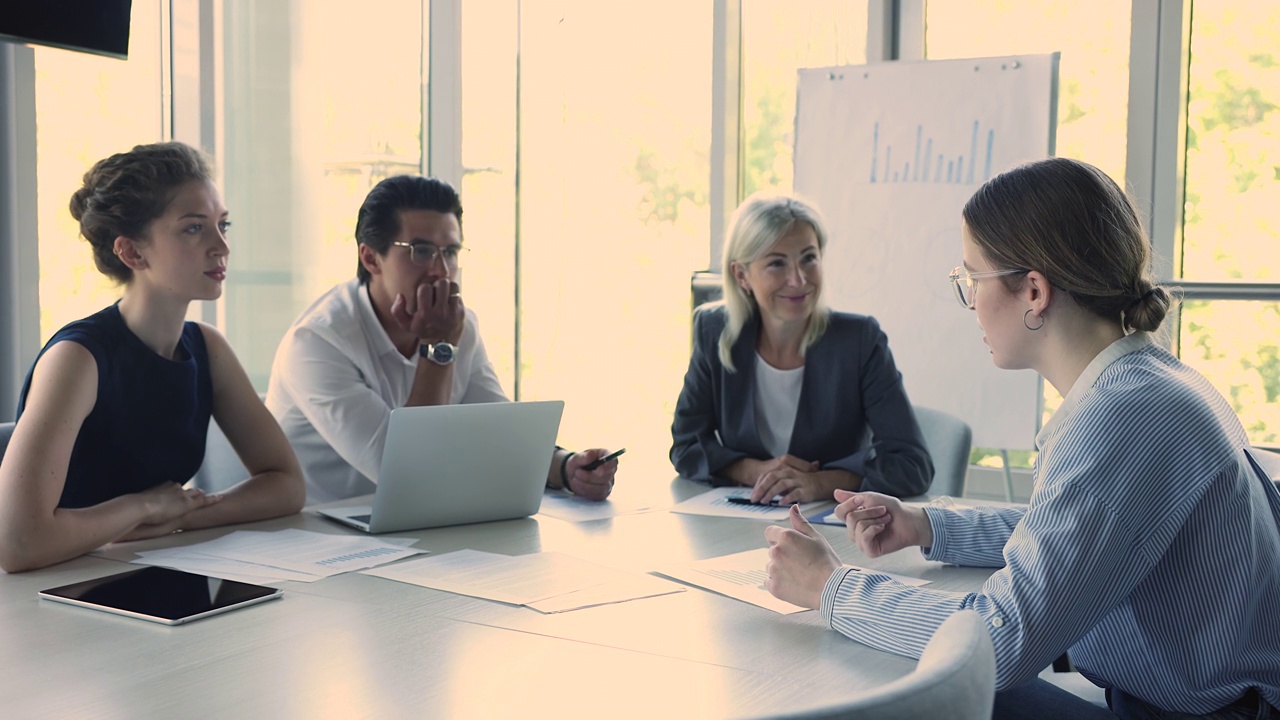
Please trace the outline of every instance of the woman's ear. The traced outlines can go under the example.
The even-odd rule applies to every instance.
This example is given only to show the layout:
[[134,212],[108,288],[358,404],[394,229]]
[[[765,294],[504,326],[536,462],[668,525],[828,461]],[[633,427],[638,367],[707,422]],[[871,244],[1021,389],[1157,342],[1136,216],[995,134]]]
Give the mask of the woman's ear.
[[147,261],[142,255],[137,243],[133,240],[124,236],[119,236],[114,240],[113,252],[125,266],[135,271],[143,269],[147,267]]
[[735,260],[730,266],[731,273],[737,283],[748,296],[752,295],[749,282],[747,278],[744,266]]
[[1044,275],[1038,271],[1033,270],[1028,272],[1024,279],[1023,287],[1021,293],[1028,304],[1029,309],[1033,310],[1036,315],[1041,315],[1046,311],[1052,301],[1055,290]]

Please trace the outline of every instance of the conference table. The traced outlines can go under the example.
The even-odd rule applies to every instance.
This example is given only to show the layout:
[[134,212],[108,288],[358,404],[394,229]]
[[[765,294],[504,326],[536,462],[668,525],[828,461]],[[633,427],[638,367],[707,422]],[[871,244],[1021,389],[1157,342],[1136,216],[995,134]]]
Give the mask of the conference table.
[[[237,529],[268,530],[299,528],[323,533],[358,534],[307,509],[294,516],[119,545],[45,569],[0,577],[0,715],[7,717],[463,717],[761,717],[839,704],[913,671],[915,660],[869,648],[827,629],[816,612],[783,615],[701,589],[554,614],[411,585],[358,573],[345,573],[311,583],[283,582],[284,598],[179,626],[167,626],[38,599],[37,590],[129,570],[136,551],[207,541]],[[511,555],[553,550],[622,569],[649,572],[657,568],[764,547],[765,520],[675,514],[664,508],[708,489],[685,479],[641,485],[633,479],[616,489],[617,506],[656,508],[581,523],[540,514],[529,518],[390,534],[418,539],[415,547],[437,554],[467,548]],[[839,526],[820,527],[846,563],[930,580],[932,589],[976,590],[991,571],[926,562],[915,548],[872,560],[856,552]]]

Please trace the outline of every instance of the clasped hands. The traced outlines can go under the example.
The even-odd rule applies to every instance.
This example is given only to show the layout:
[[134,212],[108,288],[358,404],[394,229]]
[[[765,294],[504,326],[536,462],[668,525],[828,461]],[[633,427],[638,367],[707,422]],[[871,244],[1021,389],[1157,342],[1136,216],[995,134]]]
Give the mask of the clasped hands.
[[186,488],[179,484],[170,482],[161,484],[135,495],[144,507],[144,519],[131,530],[118,539],[117,542],[138,540],[166,535],[183,529],[184,521],[188,514],[222,501],[222,494],[208,494],[197,488]]
[[[766,566],[766,589],[777,598],[798,606],[814,609],[819,607],[823,588],[841,563],[828,541],[800,514],[798,506],[792,505],[789,514],[791,528],[772,526],[765,529],[765,537],[769,544],[769,561]],[[876,493],[857,493],[838,489],[834,491],[836,517],[845,523],[847,535],[863,554],[873,558],[912,546],[931,546],[932,532],[924,509],[905,506],[896,498]]]
[[852,472],[839,469],[823,470],[818,462],[808,461],[786,454],[769,460],[741,459],[731,473],[733,479],[740,484],[753,487],[751,502],[767,503],[776,496],[780,496],[779,504],[806,502],[828,498],[833,490],[843,485],[852,486],[856,478]]

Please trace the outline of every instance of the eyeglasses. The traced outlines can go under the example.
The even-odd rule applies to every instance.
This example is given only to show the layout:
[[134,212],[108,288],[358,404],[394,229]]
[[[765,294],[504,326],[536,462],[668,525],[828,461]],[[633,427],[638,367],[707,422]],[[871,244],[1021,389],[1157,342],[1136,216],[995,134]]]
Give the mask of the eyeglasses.
[[976,281],[980,279],[1031,272],[1025,269],[1014,269],[972,273],[962,267],[956,267],[949,275],[956,297],[960,304],[967,309],[971,309],[975,306],[977,286]]
[[425,267],[433,265],[439,257],[443,257],[445,267],[451,271],[458,269],[460,265],[460,255],[470,249],[459,245],[450,245],[442,248],[434,244],[426,242],[411,242],[393,241],[392,245],[409,248],[411,262],[416,265]]

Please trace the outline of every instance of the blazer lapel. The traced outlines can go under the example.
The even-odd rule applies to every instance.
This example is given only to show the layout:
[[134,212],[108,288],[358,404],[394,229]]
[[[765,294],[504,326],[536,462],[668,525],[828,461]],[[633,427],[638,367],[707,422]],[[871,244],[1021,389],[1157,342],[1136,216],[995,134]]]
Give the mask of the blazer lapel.
[[759,436],[756,415],[755,379],[756,371],[756,348],[758,333],[758,316],[753,315],[744,326],[732,353],[737,372],[730,374],[726,384],[727,394],[731,396],[740,410],[735,424],[738,438],[742,441],[742,450],[754,457],[764,457],[769,456]]

